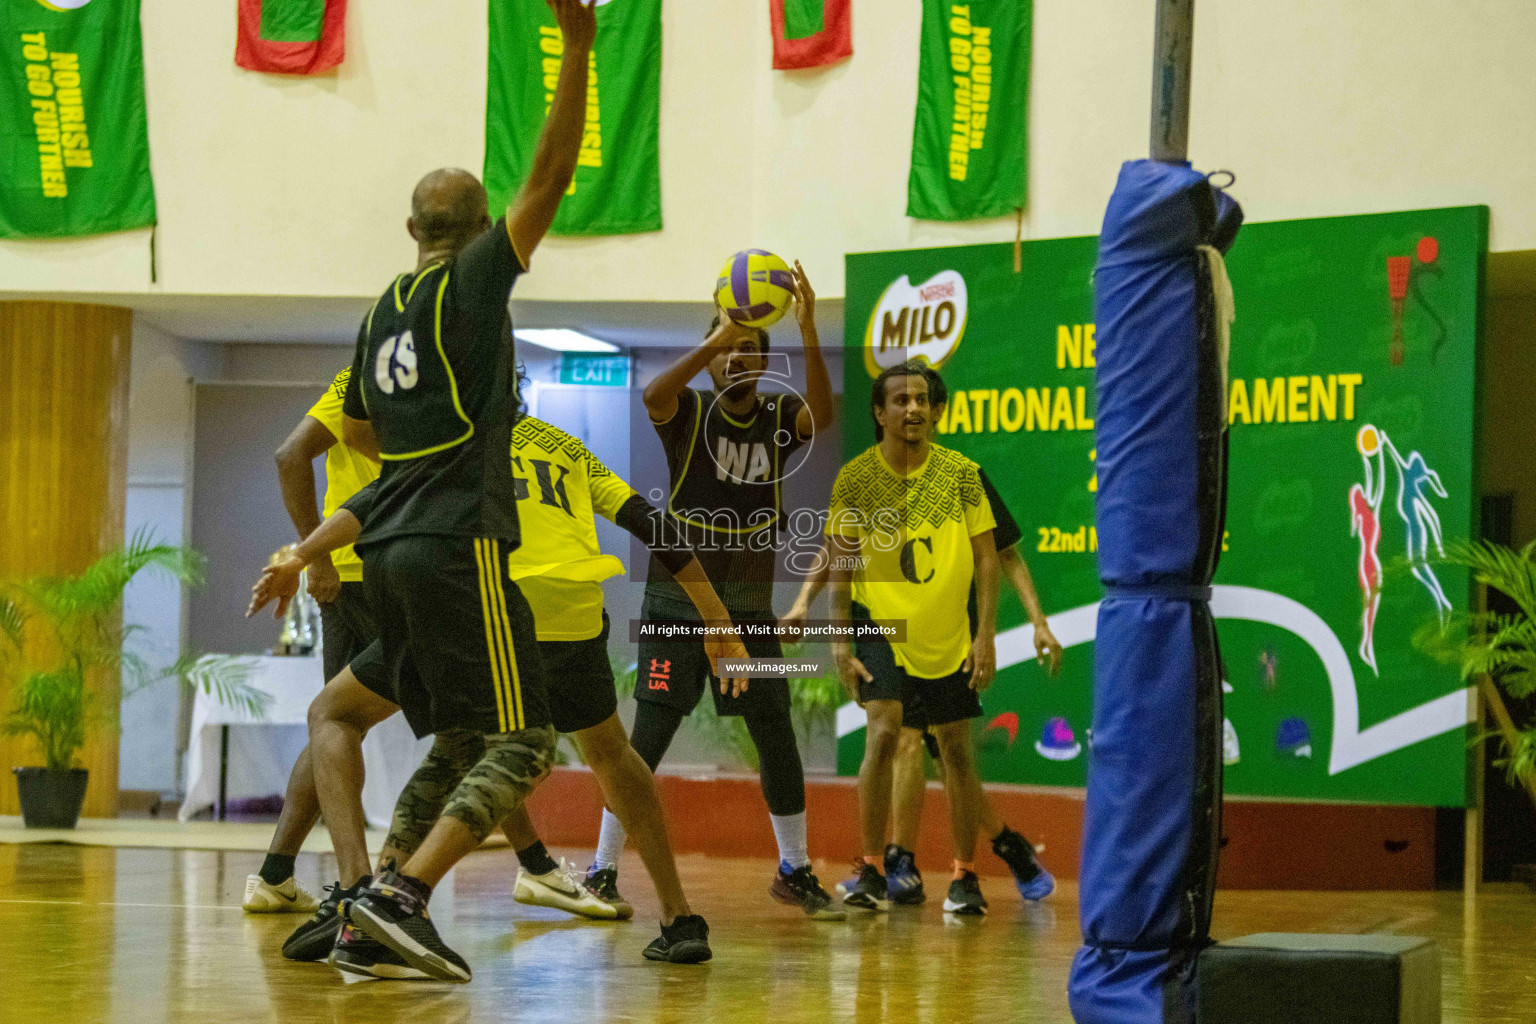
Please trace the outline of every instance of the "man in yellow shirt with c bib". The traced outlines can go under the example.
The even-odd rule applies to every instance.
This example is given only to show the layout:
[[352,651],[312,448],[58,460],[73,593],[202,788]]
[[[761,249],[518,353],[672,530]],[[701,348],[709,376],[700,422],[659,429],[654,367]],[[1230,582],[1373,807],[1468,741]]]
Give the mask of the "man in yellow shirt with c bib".
[[[887,883],[881,873],[895,757],[904,716],[922,717],[936,734],[950,807],[956,867],[944,910],[961,914],[984,914],[986,907],[973,866],[980,791],[969,720],[983,715],[979,697],[995,675],[995,637],[999,566],[993,535],[995,522],[975,463],[960,453],[931,442],[933,408],[929,397],[940,392],[939,376],[925,362],[913,361],[885,369],[871,387],[871,408],[878,443],[845,464],[834,483],[826,527],[829,542],[833,618],[846,622],[851,616],[851,582],[857,565],[859,598],[874,621],[905,621],[904,643],[836,643],[833,652],[843,684],[867,713],[866,750],[859,777],[863,855],[856,882],[844,898],[850,908],[888,910]],[[977,629],[972,640],[967,604],[973,579],[976,585]]]

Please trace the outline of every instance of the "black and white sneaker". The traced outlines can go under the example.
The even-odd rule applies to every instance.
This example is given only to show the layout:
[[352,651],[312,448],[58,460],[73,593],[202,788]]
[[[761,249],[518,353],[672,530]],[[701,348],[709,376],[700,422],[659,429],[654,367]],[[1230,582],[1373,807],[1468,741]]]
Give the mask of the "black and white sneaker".
[[347,917],[354,926],[398,954],[410,966],[437,980],[450,981],[469,981],[472,975],[466,962],[442,941],[430,919],[423,894],[407,879],[392,872],[386,872],[351,904]]
[[703,917],[695,914],[675,918],[672,924],[661,926],[661,934],[644,949],[643,956],[649,960],[683,964],[698,964],[712,959],[712,952],[708,944],[708,926]]
[[617,872],[613,867],[599,869],[595,864],[589,868],[583,884],[588,893],[615,909],[617,919],[624,920],[633,916],[633,908],[620,894],[616,886]]
[[282,947],[282,955],[289,960],[305,962],[317,962],[326,960],[335,944],[343,923],[342,904],[360,895],[371,880],[366,876],[351,888],[343,888],[339,882],[323,887],[327,895],[311,916],[291,934]]
[[952,881],[943,905],[944,912],[961,915],[974,916],[984,915],[987,911],[987,902],[981,892],[978,878],[974,872],[966,871],[961,878]]
[[771,896],[779,901],[802,909],[807,916],[815,920],[837,921],[846,919],[846,911],[835,903],[832,896],[826,892],[808,865],[786,871],[787,865],[781,862],[777,876],[769,891]]
[[347,975],[348,981],[372,978],[400,980],[432,980],[428,974],[410,965],[393,950],[363,933],[349,924],[345,924],[328,959],[328,964]]
[[846,907],[877,912],[889,912],[889,904],[886,880],[875,866],[863,861],[855,863],[856,876],[847,882],[839,883],[838,888],[843,894],[843,902]]

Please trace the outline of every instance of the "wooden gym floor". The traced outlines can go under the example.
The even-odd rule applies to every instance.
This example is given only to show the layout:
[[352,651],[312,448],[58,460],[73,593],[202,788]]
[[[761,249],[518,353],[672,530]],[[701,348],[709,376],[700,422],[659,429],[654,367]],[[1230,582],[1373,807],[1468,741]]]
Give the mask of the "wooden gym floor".
[[[768,899],[769,863],[688,856],[679,864],[696,906],[710,920],[716,961],[701,967],[658,965],[641,959],[640,950],[655,934],[655,902],[637,858],[628,853],[620,875],[638,913],[634,923],[582,923],[556,911],[518,906],[509,896],[516,862],[506,848],[475,853],[446,881],[432,903],[439,928],[476,971],[469,985],[386,982],[345,983],[328,966],[286,963],[277,950],[299,917],[244,915],[238,908],[245,878],[261,861],[248,852],[0,844],[0,1022],[236,1022],[460,1022],[500,1020],[568,1024],[616,1021],[741,1024],[920,1022],[926,1024],[1068,1022],[1064,983],[1078,939],[1075,888],[1068,883],[1041,906],[1025,906],[1003,877],[982,880],[993,910],[985,920],[946,921],[931,893],[928,906],[838,923],[814,923]],[[1529,1024],[1536,1016],[1536,895],[1524,890],[1483,893],[1468,911],[1459,892],[1357,893],[1225,892],[1218,899],[1217,936],[1263,931],[1388,932],[1433,936],[1443,948],[1447,1024]],[[316,892],[331,870],[329,856],[304,854],[299,861],[299,880]],[[828,888],[843,874],[842,865],[817,865]]]

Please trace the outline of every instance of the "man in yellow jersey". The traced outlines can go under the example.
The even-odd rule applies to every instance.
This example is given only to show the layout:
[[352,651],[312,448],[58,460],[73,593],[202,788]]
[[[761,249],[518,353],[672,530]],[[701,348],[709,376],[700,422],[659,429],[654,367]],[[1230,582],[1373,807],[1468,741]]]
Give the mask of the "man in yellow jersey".
[[[379,475],[378,463],[344,443],[342,406],[351,370],[343,369],[275,452],[279,483],[286,509],[301,541],[319,525],[312,461],[324,453],[326,483],[323,512],[326,517]],[[293,877],[295,857],[303,840],[320,817],[307,745],[292,770],[280,817],[261,870],[248,877],[242,908],[251,913],[278,912],[314,913],[318,905],[313,897],[298,886]],[[332,679],[378,635],[363,590],[363,565],[350,544],[308,566],[308,593],[319,603],[322,620],[322,660],[325,680]]]
[[[867,712],[866,751],[859,778],[863,863],[844,903],[860,909],[883,910],[889,907],[887,883],[881,873],[895,757],[905,710],[918,708],[937,739],[951,814],[956,869],[943,909],[958,914],[983,914],[986,908],[973,867],[980,793],[969,720],[983,714],[978,695],[990,685],[995,671],[995,629],[999,568],[993,533],[995,522],[975,462],[932,441],[931,395],[938,391],[937,374],[923,362],[914,361],[885,369],[873,384],[870,403],[878,442],[844,466],[834,483],[826,528],[830,548],[833,617],[845,621],[851,617],[851,565],[861,565],[861,594],[872,619],[905,621],[905,641],[881,646],[836,642],[833,652],[843,684]],[[966,605],[973,580],[976,587],[976,631],[973,639]]]
[[[540,651],[550,678],[547,697],[555,729],[573,735],[611,807],[615,807],[633,836],[662,901],[663,933],[644,953],[650,959],[684,963],[708,959],[707,928],[668,935],[674,924],[692,915],[680,885],[651,771],[629,743],[617,711],[615,686],[607,651],[608,622],[600,582],[625,570],[618,559],[600,552],[593,515],[602,515],[646,542],[678,578],[706,621],[729,622],[728,614],[693,556],[677,551],[682,539],[668,521],[572,436],[540,420],[525,416],[514,426],[511,453],[514,487],[526,540],[509,558],[508,571],[534,612]],[[431,753],[401,794],[389,839],[378,862],[403,861],[418,848],[451,793],[480,756],[476,735],[441,734]],[[627,904],[598,902],[569,867],[551,862],[521,805],[500,821],[522,864],[514,892],[518,901],[558,907],[591,916],[628,917]],[[371,486],[353,497],[285,559],[265,571],[254,592],[252,611],[276,597],[280,612],[306,563],[356,538],[376,496]],[[330,963],[349,973],[389,977],[419,976],[388,949],[347,928],[330,953]],[[348,673],[372,690],[386,677],[379,645],[373,645],[349,665]],[[734,637],[709,642],[712,665],[718,657],[746,657],[746,650]],[[733,680],[731,685],[738,693],[746,681]],[[606,913],[590,913],[594,902]]]
[[[890,903],[909,906],[924,903],[926,897],[913,852],[919,830],[926,783],[923,758],[925,750],[942,764],[936,740],[926,724],[921,706],[906,705],[893,773],[892,838],[884,853],[887,890]],[[1002,576],[1012,584],[1033,627],[1033,641],[1039,662],[1054,678],[1060,671],[1063,649],[1051,631],[1026,562],[1017,549],[1023,532],[982,467],[977,471],[995,521],[994,538]],[[980,837],[990,841],[994,852],[1008,865],[1021,895],[1032,902],[1045,898],[1054,888],[1054,879],[1037,860],[1033,845],[1026,837],[1010,828],[998,813],[985,789],[977,796]],[[825,543],[793,606],[779,621],[791,633],[805,625],[812,604],[827,582],[831,563]],[[931,421],[935,425],[943,419],[948,394],[938,375],[929,378]],[[890,660],[885,639],[873,638],[857,642],[855,654],[863,662]],[[853,573],[851,609],[853,622],[870,619],[862,600],[860,574]],[[854,879],[838,884],[844,894],[855,889],[864,862],[860,859]],[[967,607],[975,630],[975,587],[973,583]]]

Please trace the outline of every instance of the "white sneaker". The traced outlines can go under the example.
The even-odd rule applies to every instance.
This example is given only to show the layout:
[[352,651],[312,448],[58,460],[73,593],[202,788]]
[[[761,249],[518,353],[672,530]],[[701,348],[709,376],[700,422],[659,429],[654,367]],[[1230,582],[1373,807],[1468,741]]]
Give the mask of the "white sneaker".
[[276,886],[269,884],[258,874],[248,875],[242,907],[246,913],[293,913],[312,914],[318,907],[318,901],[291,877]]
[[611,920],[619,918],[618,909],[603,901],[587,890],[576,870],[562,858],[556,869],[541,875],[534,875],[519,867],[513,894],[516,901],[522,904],[551,907],[589,918]]

